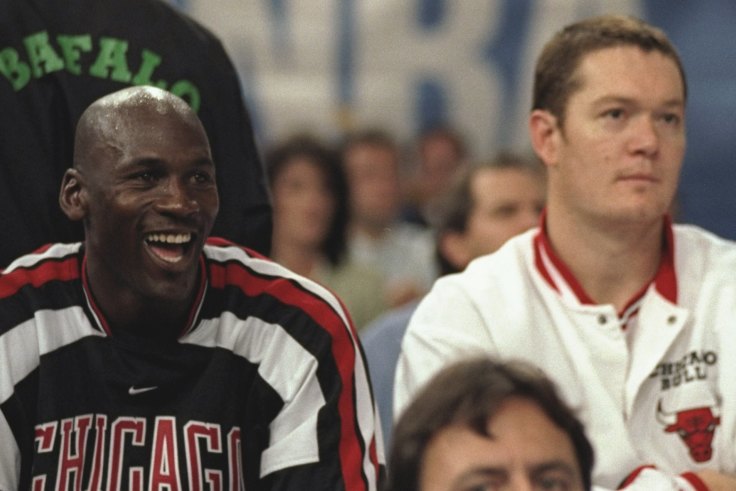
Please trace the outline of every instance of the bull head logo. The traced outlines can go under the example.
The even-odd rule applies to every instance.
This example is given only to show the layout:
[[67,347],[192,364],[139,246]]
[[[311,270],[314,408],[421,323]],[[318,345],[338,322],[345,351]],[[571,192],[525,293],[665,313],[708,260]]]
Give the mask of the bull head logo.
[[712,453],[712,442],[716,426],[720,424],[720,414],[716,408],[704,407],[689,409],[672,413],[665,412],[662,408],[661,399],[657,407],[657,420],[665,426],[665,432],[676,432],[687,446],[691,457],[696,462],[705,462],[711,459]]

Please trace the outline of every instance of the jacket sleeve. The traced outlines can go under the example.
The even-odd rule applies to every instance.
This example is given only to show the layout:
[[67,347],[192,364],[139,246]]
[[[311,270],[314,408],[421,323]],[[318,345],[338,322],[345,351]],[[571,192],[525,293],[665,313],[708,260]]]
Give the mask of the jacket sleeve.
[[411,319],[402,343],[402,348],[397,367],[394,394],[394,419],[396,420],[410,402],[415,393],[441,368],[463,356],[481,352],[495,353],[495,346],[483,319],[468,295],[450,278],[445,277],[437,281],[432,289],[419,305]]

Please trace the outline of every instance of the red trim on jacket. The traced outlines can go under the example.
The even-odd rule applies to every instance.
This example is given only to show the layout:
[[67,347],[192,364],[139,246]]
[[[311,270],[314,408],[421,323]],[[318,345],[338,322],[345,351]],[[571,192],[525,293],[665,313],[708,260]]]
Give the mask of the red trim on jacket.
[[[568,266],[555,253],[546,230],[546,211],[542,214],[540,230],[534,237],[534,246],[535,264],[539,272],[552,288],[559,292],[558,286],[554,282],[542,259],[542,251],[556,270],[575,295],[581,304],[595,305],[596,303],[585,291]],[[620,316],[644,296],[650,284],[654,283],[655,287],[660,294],[669,301],[675,304],[677,303],[677,281],[674,260],[674,236],[670,216],[664,216],[663,246],[662,253],[659,267],[652,281],[644,285],[629,301],[621,311]]]
[[688,481],[688,483],[692,485],[697,491],[709,491],[710,488],[693,472],[686,472],[682,474],[681,473],[681,477]]

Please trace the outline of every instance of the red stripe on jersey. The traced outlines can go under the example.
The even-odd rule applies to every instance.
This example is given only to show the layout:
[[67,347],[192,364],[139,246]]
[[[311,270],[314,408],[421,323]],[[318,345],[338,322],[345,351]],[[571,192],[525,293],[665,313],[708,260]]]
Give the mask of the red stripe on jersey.
[[0,280],[0,298],[6,298],[15,294],[24,286],[31,285],[37,288],[51,281],[69,281],[79,278],[79,263],[76,255],[63,260],[58,260],[52,259],[41,262],[32,268],[19,268],[4,274]]
[[374,434],[374,436],[371,440],[369,450],[370,460],[374,467],[375,471],[376,482],[380,483],[380,464],[378,460],[376,439]]
[[298,288],[289,280],[285,278],[276,281],[272,278],[265,278],[254,275],[238,263],[218,264],[210,263],[209,268],[209,276],[210,284],[217,289],[227,286],[239,287],[247,296],[257,296],[261,294],[269,294],[285,304],[296,306],[308,315],[327,331],[332,338],[332,352],[340,377],[343,389],[339,395],[338,410],[341,417],[340,425],[341,433],[339,448],[341,469],[346,489],[358,491],[366,489],[362,474],[362,464],[363,452],[360,446],[360,436],[356,432],[353,373],[356,354],[349,328],[327,302]]
[[221,247],[234,247],[242,249],[246,251],[249,256],[261,259],[268,259],[267,257],[251,249],[245,248],[227,239],[220,237],[210,237],[206,240],[206,244],[209,245]]

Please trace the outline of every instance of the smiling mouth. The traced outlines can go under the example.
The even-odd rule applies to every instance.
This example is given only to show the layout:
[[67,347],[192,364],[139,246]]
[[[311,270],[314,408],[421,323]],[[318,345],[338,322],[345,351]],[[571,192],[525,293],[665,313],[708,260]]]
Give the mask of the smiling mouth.
[[152,253],[158,258],[165,262],[173,264],[177,263],[182,260],[192,244],[192,233],[152,233],[145,236],[145,242]]

